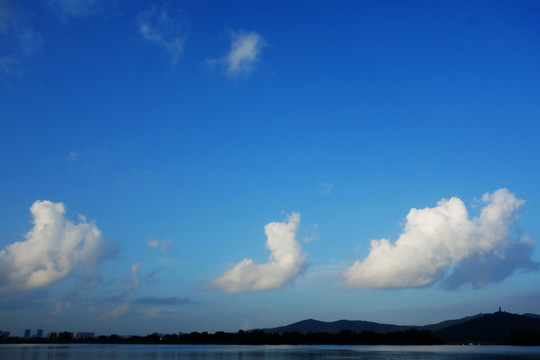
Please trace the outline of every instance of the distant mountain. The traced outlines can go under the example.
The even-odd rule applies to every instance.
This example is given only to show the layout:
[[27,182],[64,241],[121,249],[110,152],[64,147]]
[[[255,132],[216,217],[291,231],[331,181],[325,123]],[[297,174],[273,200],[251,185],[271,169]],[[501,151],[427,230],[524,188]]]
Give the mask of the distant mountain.
[[413,326],[388,324],[356,320],[357,321],[346,320],[342,320],[331,322],[327,322],[310,319],[305,320],[284,326],[277,327],[273,328],[261,329],[262,331],[270,333],[299,332],[305,334],[311,332],[321,332],[336,333],[343,330],[349,330],[353,332],[372,331],[382,333],[397,331],[404,331],[409,329],[428,330],[434,332],[450,326],[462,323],[483,315],[483,313],[459,319],[449,320],[434,324],[423,326]]
[[406,326],[363,321],[357,321],[341,320],[333,322],[326,322],[310,319],[297,322],[289,325],[274,328],[260,329],[267,333],[299,332],[304,334],[320,332],[337,333],[343,330],[349,330],[356,333],[360,333],[364,331],[373,331],[379,333],[384,333],[400,331],[411,329],[432,331],[434,337],[441,339],[447,343],[494,343],[531,344],[540,343],[540,315],[532,314],[519,315],[500,311],[490,314],[479,314],[458,319],[445,321],[434,324],[422,326]]
[[411,328],[410,326],[403,326],[388,324],[382,324],[374,322],[341,320],[333,322],[326,322],[310,319],[284,326],[266,329],[261,329],[265,332],[272,333],[299,332],[305,334],[311,332],[319,332],[336,333],[343,330],[350,330],[354,332],[360,332],[368,330],[383,333],[394,331],[405,330]]
[[422,326],[421,329],[425,330],[429,330],[433,332],[435,332],[451,326],[460,324],[476,318],[484,316],[486,314],[481,313],[479,314],[478,314],[466,317],[460,319],[448,320],[434,324]]

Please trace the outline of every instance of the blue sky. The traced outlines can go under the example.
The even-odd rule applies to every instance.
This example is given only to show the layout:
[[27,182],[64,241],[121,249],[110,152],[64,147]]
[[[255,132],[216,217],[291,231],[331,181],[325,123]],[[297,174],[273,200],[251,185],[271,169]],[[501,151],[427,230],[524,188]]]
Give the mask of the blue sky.
[[540,3],[533,1],[336,1],[288,2],[198,1],[168,2],[80,0],[0,1],[0,329],[21,336],[25,328],[131,334],[159,332],[236,330],[284,325],[307,318],[365,320],[401,324],[426,324],[502,308],[515,313],[540,313],[539,266],[540,171]]

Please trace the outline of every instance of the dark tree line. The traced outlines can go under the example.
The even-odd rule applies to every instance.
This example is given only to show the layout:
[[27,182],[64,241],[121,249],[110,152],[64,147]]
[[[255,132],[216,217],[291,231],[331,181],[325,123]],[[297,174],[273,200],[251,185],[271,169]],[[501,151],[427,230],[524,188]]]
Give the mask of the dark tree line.
[[384,333],[378,333],[371,331],[364,331],[360,333],[356,333],[349,330],[344,330],[337,333],[317,332],[304,334],[299,332],[267,333],[261,330],[247,331],[240,330],[236,333],[230,333],[221,331],[211,334],[207,332],[197,332],[160,335],[156,333],[144,336],[121,337],[115,334],[90,338],[80,339],[74,338],[72,333],[66,332],[52,333],[47,337],[39,339],[7,338],[0,341],[22,343],[26,342],[41,343],[82,343],[131,344],[204,344],[233,345],[278,345],[282,344],[295,345],[303,344],[308,345],[424,345],[442,344],[440,340],[434,337],[431,331],[411,329],[410,330]]
[[155,333],[144,336],[137,336],[123,337],[115,334],[81,339],[75,337],[69,332],[50,333],[47,337],[26,339],[18,337],[0,338],[0,343],[88,343],[111,344],[196,344],[203,345],[207,344],[226,345],[280,345],[284,344],[291,345],[425,345],[475,343],[507,345],[540,345],[540,337],[534,332],[526,330],[513,330],[508,332],[508,336],[497,340],[481,340],[469,338],[458,340],[441,339],[433,335],[431,331],[427,330],[409,329],[410,330],[382,333],[371,331],[365,331],[358,333],[348,330],[344,330],[337,333],[319,332],[310,332],[306,334],[298,332],[268,333],[261,330],[247,331],[240,330],[236,333],[232,333],[220,331],[212,334],[205,332],[197,332],[162,335]]

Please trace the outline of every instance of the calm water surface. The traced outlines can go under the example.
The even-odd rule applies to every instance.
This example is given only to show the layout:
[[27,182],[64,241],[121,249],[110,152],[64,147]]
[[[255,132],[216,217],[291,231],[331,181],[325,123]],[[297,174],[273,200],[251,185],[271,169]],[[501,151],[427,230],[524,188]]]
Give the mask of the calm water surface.
[[309,359],[314,360],[333,359],[337,360],[360,359],[382,360],[397,359],[422,359],[427,360],[436,359],[451,360],[518,359],[525,360],[540,359],[540,347],[480,346],[261,346],[161,345],[48,345],[0,345],[0,360],[54,360],[58,359],[67,360],[136,360],[141,359],[170,360],[174,359],[195,360],[292,360]]

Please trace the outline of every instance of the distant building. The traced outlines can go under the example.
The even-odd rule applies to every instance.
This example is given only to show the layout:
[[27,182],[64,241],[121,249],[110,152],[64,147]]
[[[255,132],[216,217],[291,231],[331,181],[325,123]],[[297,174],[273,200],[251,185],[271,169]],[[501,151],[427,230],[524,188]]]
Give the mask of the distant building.
[[0,338],[7,339],[5,338],[9,338],[10,334],[10,332],[5,332],[0,330]]
[[28,338],[26,339],[30,338],[31,330],[32,329],[26,329],[24,332],[24,338]]
[[94,332],[78,332],[75,337],[75,338],[79,340],[86,339],[91,339],[95,337],[95,336]]
[[43,335],[43,329],[38,329],[35,336],[37,338],[41,338]]

